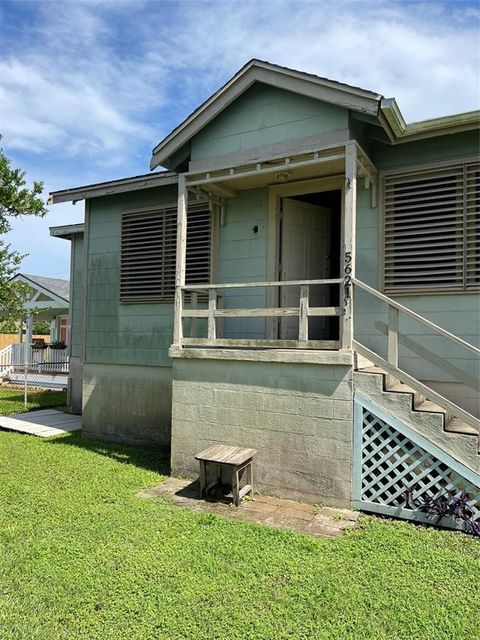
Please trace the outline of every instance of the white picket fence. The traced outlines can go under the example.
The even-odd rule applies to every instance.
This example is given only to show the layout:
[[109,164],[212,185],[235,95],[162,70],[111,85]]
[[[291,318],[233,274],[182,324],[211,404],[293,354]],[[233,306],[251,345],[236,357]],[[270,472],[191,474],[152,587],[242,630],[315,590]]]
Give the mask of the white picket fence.
[[68,356],[66,349],[53,349],[49,347],[45,349],[35,349],[26,344],[11,344],[0,351],[0,375],[5,376],[26,367],[31,371],[48,374],[68,374],[69,368]]

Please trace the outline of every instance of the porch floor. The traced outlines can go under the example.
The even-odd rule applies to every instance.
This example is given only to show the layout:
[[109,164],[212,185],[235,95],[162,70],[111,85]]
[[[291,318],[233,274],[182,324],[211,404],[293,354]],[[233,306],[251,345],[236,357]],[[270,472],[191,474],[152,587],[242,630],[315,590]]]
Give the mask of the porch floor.
[[301,533],[319,537],[334,537],[339,535],[346,529],[354,526],[360,513],[344,509],[338,509],[261,495],[256,495],[254,500],[244,501],[240,507],[235,507],[222,496],[216,496],[216,501],[207,501],[199,499],[199,488],[198,481],[185,480],[171,477],[160,485],[140,492],[137,496],[144,499],[167,498],[174,504],[196,511],[211,513],[270,526],[279,529],[296,531]]
[[81,416],[69,414],[64,412],[53,409],[46,409],[5,416],[0,416],[0,429],[2,429],[24,433],[46,438],[47,437],[56,436],[81,429]]

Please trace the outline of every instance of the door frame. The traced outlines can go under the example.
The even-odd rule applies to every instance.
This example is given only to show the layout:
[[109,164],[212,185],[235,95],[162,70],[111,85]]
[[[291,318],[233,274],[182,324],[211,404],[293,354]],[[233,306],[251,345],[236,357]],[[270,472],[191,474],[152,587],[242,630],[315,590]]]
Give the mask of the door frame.
[[[280,274],[280,225],[281,221],[280,208],[282,198],[321,192],[337,190],[341,191],[340,249],[344,243],[344,212],[345,178],[344,174],[329,177],[309,179],[301,181],[271,185],[268,188],[267,248],[267,281],[273,282],[279,280]],[[278,336],[279,324],[278,318],[267,318],[266,327],[266,335],[268,339],[274,339]],[[266,295],[266,307],[277,307],[278,291],[275,287],[268,287]]]

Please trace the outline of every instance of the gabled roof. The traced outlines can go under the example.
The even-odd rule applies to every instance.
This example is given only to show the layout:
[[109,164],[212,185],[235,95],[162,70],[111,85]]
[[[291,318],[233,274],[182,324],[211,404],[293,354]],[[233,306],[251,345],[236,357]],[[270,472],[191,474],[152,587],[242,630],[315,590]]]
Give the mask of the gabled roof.
[[380,107],[381,94],[325,78],[256,59],[252,59],[243,67],[224,85],[202,104],[153,149],[150,168],[153,169],[160,165],[167,166],[166,161],[192,137],[256,82],[268,84],[357,111],[376,116]]
[[70,281],[68,280],[34,275],[22,273],[18,273],[13,279],[21,281],[42,293],[46,295],[54,298],[58,301],[64,301],[68,307],[70,295]]
[[385,98],[379,93],[256,59],[252,59],[243,67],[224,85],[194,111],[153,149],[149,168],[154,169],[160,165],[176,169],[171,159],[187,142],[245,91],[257,81],[340,106],[372,116],[384,130],[391,143],[404,142],[478,128],[480,123],[480,110],[412,123],[406,123],[394,98]]

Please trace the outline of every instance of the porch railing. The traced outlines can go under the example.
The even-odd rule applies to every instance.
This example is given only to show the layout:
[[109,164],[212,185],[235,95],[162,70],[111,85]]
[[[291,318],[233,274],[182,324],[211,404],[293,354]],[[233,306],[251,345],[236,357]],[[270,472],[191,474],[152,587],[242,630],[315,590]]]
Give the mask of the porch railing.
[[[197,319],[207,319],[207,336],[203,338],[182,336],[180,346],[267,348],[336,349],[340,347],[340,340],[321,340],[309,338],[309,317],[341,317],[344,313],[343,278],[330,279],[237,283],[187,285],[181,286],[182,296],[182,320],[188,318],[195,325]],[[218,334],[217,320],[223,320],[227,318],[253,318],[255,317],[275,319],[282,318],[298,318],[298,339],[276,339],[272,337],[263,339],[225,338]],[[299,288],[299,306],[291,307],[230,308],[222,308],[218,302],[225,299],[225,292],[235,290],[243,290],[255,288],[277,289],[286,286]],[[339,287],[339,306],[310,306],[310,288],[322,285],[335,285]],[[197,308],[198,294],[208,295],[207,308]],[[185,308],[184,300],[186,291],[191,293],[191,308]]]
[[31,369],[40,372],[56,374],[55,373],[63,374],[69,372],[68,355],[66,349],[53,349],[49,347],[45,349],[33,349],[30,344],[22,343],[15,343],[6,347],[0,351],[0,373],[4,375],[14,370],[23,369],[26,364]]
[[413,376],[400,368],[399,363],[399,319],[401,314],[413,319],[428,329],[434,334],[443,336],[456,345],[480,358],[480,349],[462,339],[373,288],[355,278],[352,278],[355,298],[357,296],[356,291],[361,290],[386,304],[388,308],[387,341],[387,348],[386,359],[376,351],[368,348],[356,339],[353,340],[353,347],[356,352],[382,369],[392,378],[408,385],[425,398],[437,404],[447,412],[447,421],[453,417],[460,419],[476,429],[480,432],[480,420],[469,413],[430,387],[419,381]]

